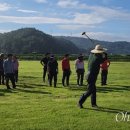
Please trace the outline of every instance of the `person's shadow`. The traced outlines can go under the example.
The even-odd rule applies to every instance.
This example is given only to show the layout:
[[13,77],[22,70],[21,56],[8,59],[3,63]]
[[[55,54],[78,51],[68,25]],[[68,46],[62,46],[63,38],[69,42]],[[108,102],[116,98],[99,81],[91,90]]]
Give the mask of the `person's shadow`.
[[5,94],[4,93],[0,93],[0,96],[4,96]]
[[16,89],[0,89],[0,96],[4,96],[8,93],[9,94],[13,93],[17,93],[18,92],[14,90]]
[[93,111],[104,112],[113,113],[126,112],[128,113],[126,114],[130,114],[130,110],[125,110],[112,108],[104,107],[99,107],[95,108],[83,108],[85,109]]

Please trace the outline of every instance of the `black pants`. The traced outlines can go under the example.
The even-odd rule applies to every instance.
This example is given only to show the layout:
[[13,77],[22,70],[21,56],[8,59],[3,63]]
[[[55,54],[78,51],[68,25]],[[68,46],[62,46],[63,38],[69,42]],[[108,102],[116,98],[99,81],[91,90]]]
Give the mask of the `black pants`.
[[104,85],[107,83],[107,78],[108,70],[102,70],[101,73],[101,84]]
[[56,87],[57,83],[57,73],[51,73],[50,71],[49,76],[49,85],[52,86],[52,81],[54,78],[54,87]]
[[14,75],[13,73],[7,73],[5,76],[7,89],[10,88],[9,85],[9,79],[11,81],[13,88],[16,88]]
[[84,72],[84,69],[79,69],[75,72],[77,72],[77,85],[83,85]]
[[18,70],[15,70],[14,79],[15,77],[15,82],[18,82]]
[[66,80],[66,85],[69,86],[69,80],[70,74],[70,70],[64,70],[63,73],[62,81],[62,85],[65,86],[65,78]]
[[91,103],[92,105],[96,105],[96,85],[95,84],[97,79],[97,75],[90,75],[88,83],[88,89],[81,97],[79,101],[80,104],[83,104],[87,98],[91,95]]
[[45,66],[44,65],[43,72],[43,80],[45,83],[45,79],[47,71],[47,67]]
[[4,71],[0,71],[0,85],[1,83],[4,84]]

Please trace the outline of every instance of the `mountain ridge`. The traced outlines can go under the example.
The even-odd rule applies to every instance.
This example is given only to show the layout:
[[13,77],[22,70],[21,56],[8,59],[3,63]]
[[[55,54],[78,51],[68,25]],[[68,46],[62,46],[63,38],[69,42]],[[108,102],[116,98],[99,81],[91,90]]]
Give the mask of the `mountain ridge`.
[[30,53],[34,52],[39,53],[44,53],[48,52],[57,54],[70,53],[79,53],[81,52],[79,48],[74,44],[70,41],[66,39],[66,40],[62,38],[56,38],[50,35],[38,30],[34,28],[24,28],[20,29],[6,33],[1,34],[0,37],[0,48],[1,52],[6,53],[17,53],[15,54],[21,53],[19,54],[26,53]]
[[60,36],[53,36],[45,33],[41,31],[34,28],[23,28],[9,32],[4,33],[0,33],[0,49],[2,53],[9,53],[22,54],[26,54],[34,52],[39,53],[43,53],[41,54],[48,52],[55,54],[63,54],[67,53],[72,54],[78,54],[80,53],[89,54],[91,50],[95,47],[96,44],[101,44],[103,47],[108,49],[108,53],[113,54],[130,54],[130,42],[122,41],[111,42],[107,41],[103,41],[92,39],[94,41],[94,45],[89,39],[80,37]]
[[103,46],[103,47],[108,49],[108,53],[115,54],[130,54],[130,42],[124,41],[118,41],[112,42],[106,41],[102,41],[91,39],[95,42],[93,44],[89,39],[80,37],[76,37],[64,36],[55,36],[57,37],[61,37],[67,40],[69,40],[75,44],[78,48],[82,49],[82,48],[86,50],[88,54],[90,51],[90,50],[94,48],[95,46],[95,45],[99,44]]

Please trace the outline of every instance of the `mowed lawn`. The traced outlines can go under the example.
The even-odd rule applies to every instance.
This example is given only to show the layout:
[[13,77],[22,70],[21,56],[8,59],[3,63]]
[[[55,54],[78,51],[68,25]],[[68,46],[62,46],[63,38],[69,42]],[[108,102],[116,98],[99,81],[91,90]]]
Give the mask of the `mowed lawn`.
[[[109,69],[108,82],[108,86],[100,86],[100,74],[97,82],[97,103],[100,108],[92,108],[90,102],[90,98],[88,98],[84,104],[84,109],[80,109],[77,107],[77,103],[81,95],[85,92],[86,88],[86,81],[84,81],[84,86],[79,88],[76,84],[76,75],[74,67],[74,63],[75,62],[71,61],[72,74],[70,80],[70,87],[63,87],[61,83],[62,75],[61,67],[61,63],[59,60],[59,68],[58,81],[57,88],[50,87],[42,82],[42,67],[38,61],[20,61],[19,80],[17,84],[17,89],[13,90],[6,90],[6,87],[2,85],[0,87],[0,130],[130,130],[130,121],[126,121],[116,122],[116,115],[120,112],[130,112],[130,62],[112,62]],[[87,67],[87,61],[85,65]]]

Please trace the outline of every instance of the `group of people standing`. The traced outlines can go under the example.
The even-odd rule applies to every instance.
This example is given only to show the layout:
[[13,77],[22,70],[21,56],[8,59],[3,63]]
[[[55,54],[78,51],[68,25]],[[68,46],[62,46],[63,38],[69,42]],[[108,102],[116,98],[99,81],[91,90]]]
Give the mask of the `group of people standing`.
[[[87,98],[91,95],[91,103],[92,107],[97,107],[96,98],[96,83],[97,77],[101,67],[101,85],[107,85],[107,80],[108,68],[110,65],[110,61],[108,60],[107,53],[106,54],[104,47],[103,49],[100,45],[96,45],[95,47],[96,48],[92,50],[89,56],[88,63],[88,69],[86,77],[87,83],[87,90],[80,98],[78,102],[78,106],[81,108],[83,108],[83,104]],[[5,59],[5,57],[4,54],[0,54],[0,84],[6,85],[7,89],[11,89],[9,85],[9,80],[11,81],[13,89],[14,88],[16,88],[16,82],[18,82],[18,71],[19,63],[17,57],[12,55],[13,54],[8,54]],[[42,64],[43,68],[43,80],[45,83],[46,76],[47,74],[49,85],[52,86],[52,81],[54,78],[54,87],[58,86],[57,85],[58,64],[58,63],[54,55],[50,55],[50,53],[46,53],[44,58],[41,59],[40,63]],[[62,85],[65,86],[69,86],[69,81],[71,73],[71,69],[70,65],[69,54],[65,54],[64,57],[61,62],[62,69],[63,73],[62,78]],[[77,58],[75,62],[75,68],[77,75],[77,84],[78,86],[82,86],[83,84],[85,69],[84,62],[84,57],[81,53]]]
[[11,89],[11,87],[9,85],[9,80],[11,81],[13,89],[14,88],[16,88],[16,82],[18,82],[18,71],[19,63],[17,58],[14,54],[14,57],[12,54],[8,54],[5,58],[5,56],[2,52],[0,55],[0,85],[3,84],[1,85],[6,85],[7,89]]
[[[101,85],[107,85],[107,81],[108,67],[110,66],[110,62],[108,59],[106,51],[101,45],[97,45],[96,44],[95,49],[91,50],[88,61],[88,69],[86,77],[87,83],[87,90],[80,98],[78,102],[78,106],[79,108],[83,108],[83,104],[87,98],[91,95],[91,103],[92,107],[99,107],[97,106],[96,97],[96,83],[97,77],[101,67]],[[48,77],[49,85],[52,86],[52,80],[54,77],[54,87],[56,87],[57,83],[58,65],[58,63],[56,59],[53,54],[50,57],[50,53],[47,53],[43,59],[42,58],[41,63],[43,66],[43,81],[45,82],[46,73],[48,73]],[[78,86],[82,86],[83,84],[84,75],[85,71],[84,62],[84,58],[82,54],[80,54],[76,60],[75,63],[75,67],[77,75],[77,84]],[[64,58],[62,60],[62,64],[61,62],[63,74],[62,79],[62,85],[65,86],[69,86],[69,80],[71,73],[70,63],[69,58],[69,54],[65,54]],[[65,83],[66,80],[66,85]]]
[[[54,78],[54,87],[58,86],[57,85],[57,81],[58,67],[58,63],[54,55],[51,55],[50,57],[50,53],[46,53],[45,57],[43,59],[42,58],[40,62],[43,66],[43,80],[45,83],[45,78],[47,74],[48,77],[49,85],[52,86],[52,81]],[[65,86],[69,86],[69,79],[71,72],[69,58],[69,54],[67,54],[63,57],[65,58],[62,60],[62,66],[63,74],[62,81],[62,85]],[[65,84],[65,79],[66,81],[66,85]]]
[[[46,75],[47,75],[50,87],[51,85],[52,87],[52,81],[54,78],[54,87],[58,86],[57,85],[57,81],[58,67],[58,63],[54,55],[50,55],[50,53],[46,53],[45,55],[46,56],[42,58],[40,62],[42,64],[43,68],[43,81],[45,82]],[[84,75],[85,71],[84,58],[85,57],[81,54],[80,53],[75,62],[75,70],[77,74],[77,86],[83,86]],[[71,69],[70,65],[69,54],[65,54],[64,57],[61,62],[62,69],[63,73],[62,78],[62,85],[65,86],[69,86],[69,81],[71,73]],[[104,53],[104,59],[105,59],[103,63],[101,62],[99,66],[100,69],[101,67],[101,83],[102,85],[106,85],[107,79],[108,68],[110,64],[110,62],[107,57],[107,53],[104,52],[103,55]],[[94,65],[95,68],[98,68],[97,65]]]

